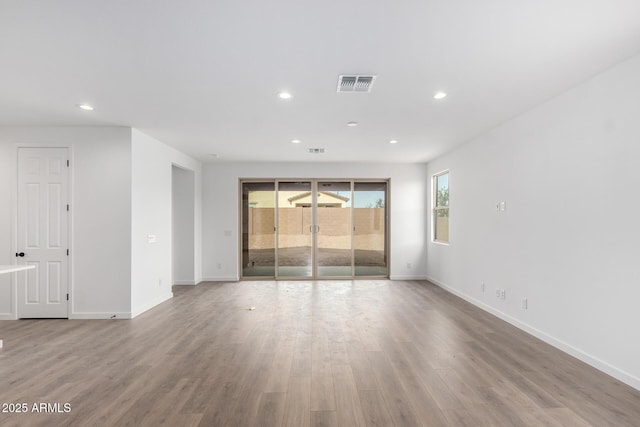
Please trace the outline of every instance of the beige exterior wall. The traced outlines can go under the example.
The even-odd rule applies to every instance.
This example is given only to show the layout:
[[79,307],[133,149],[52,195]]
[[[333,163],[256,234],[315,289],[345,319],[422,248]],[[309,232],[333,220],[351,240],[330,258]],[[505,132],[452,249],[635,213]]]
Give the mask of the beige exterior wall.
[[[305,195],[305,193],[300,191],[278,191],[278,204],[280,208],[285,207],[290,208],[302,204],[310,205],[312,202],[312,198],[311,194]],[[275,205],[275,196],[273,191],[253,191],[249,193],[249,203],[257,208],[273,208]],[[342,207],[346,206],[347,202],[326,192],[318,192],[318,203],[322,204],[323,203],[338,204]],[[296,197],[304,194],[304,197],[296,198]]]
[[[318,246],[323,248],[342,249],[349,249],[351,245],[350,220],[350,209],[330,208],[319,208],[318,213],[318,225],[320,229],[318,236]],[[354,213],[354,243],[355,249],[370,250],[383,250],[385,227],[384,208],[355,208]],[[311,246],[311,208],[280,208],[279,213],[279,248]],[[275,241],[274,232],[274,208],[249,208],[249,249],[269,249],[274,248]]]
[[437,225],[436,223],[437,236],[437,240],[443,242],[449,242],[449,217],[436,217]]

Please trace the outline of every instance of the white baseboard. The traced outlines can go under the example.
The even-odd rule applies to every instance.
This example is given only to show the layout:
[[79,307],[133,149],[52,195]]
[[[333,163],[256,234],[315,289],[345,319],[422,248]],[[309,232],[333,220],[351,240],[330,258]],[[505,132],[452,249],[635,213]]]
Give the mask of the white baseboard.
[[162,303],[172,298],[174,293],[170,292],[169,293],[162,295],[134,310],[132,309],[131,318],[134,318],[149,310]]
[[3,346],[3,341],[4,340],[0,339],[0,350]]
[[74,313],[70,314],[69,319],[74,320],[92,320],[115,319],[131,319],[132,317],[131,312],[82,312],[78,313]]
[[180,286],[185,285],[189,285],[194,286],[198,283],[195,281],[174,281],[173,284],[174,285]]
[[[84,320],[107,319],[129,319],[132,317],[130,312],[77,312],[69,314],[69,320]],[[17,317],[13,315],[0,315],[0,320],[17,320]]]
[[441,282],[433,278],[429,278],[424,279],[482,309],[539,339],[556,348],[623,382],[640,391],[640,379],[601,360],[573,346],[515,318],[492,307]]
[[201,280],[204,282],[238,282],[240,277],[236,276],[232,276],[226,277],[221,276],[217,277],[206,277]]
[[423,275],[390,275],[390,280],[396,280],[400,281],[405,280],[429,280],[427,276]]

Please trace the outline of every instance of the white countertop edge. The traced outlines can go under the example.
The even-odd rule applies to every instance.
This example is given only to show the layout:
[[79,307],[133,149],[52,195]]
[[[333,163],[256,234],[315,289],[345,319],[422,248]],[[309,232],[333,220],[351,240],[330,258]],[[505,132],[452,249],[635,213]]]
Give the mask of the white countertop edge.
[[0,274],[2,274],[20,271],[27,270],[35,268],[35,265],[0,265]]

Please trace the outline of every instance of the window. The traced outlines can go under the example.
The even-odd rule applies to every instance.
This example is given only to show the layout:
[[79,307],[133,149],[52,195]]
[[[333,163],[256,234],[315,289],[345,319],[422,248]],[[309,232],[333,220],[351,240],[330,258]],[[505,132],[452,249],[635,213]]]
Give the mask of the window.
[[433,176],[433,239],[435,242],[448,243],[449,241],[449,171],[445,171]]

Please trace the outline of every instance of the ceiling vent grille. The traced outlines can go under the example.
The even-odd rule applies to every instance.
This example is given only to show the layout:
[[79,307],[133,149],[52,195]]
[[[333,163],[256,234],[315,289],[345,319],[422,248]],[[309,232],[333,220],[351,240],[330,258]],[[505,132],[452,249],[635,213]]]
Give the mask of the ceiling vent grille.
[[337,92],[343,93],[344,92],[357,92],[364,93],[371,92],[372,87],[375,80],[377,76],[365,75],[340,75],[338,82]]
[[309,148],[308,151],[309,153],[314,154],[322,154],[326,151],[325,150],[324,148]]

